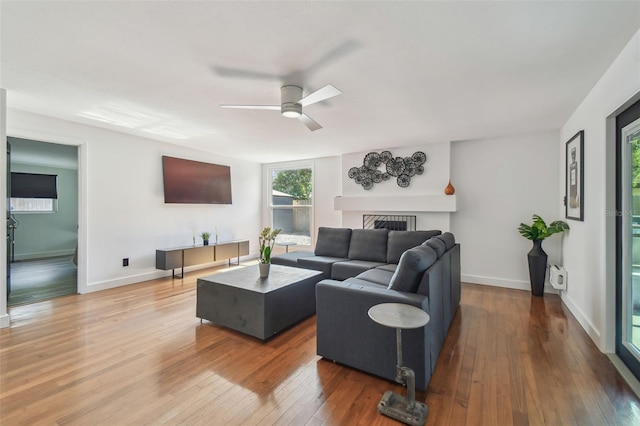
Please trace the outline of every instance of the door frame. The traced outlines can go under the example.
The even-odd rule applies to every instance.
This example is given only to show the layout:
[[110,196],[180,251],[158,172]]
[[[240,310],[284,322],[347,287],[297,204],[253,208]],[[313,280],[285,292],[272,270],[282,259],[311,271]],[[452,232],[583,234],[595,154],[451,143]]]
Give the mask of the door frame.
[[[82,294],[87,292],[87,282],[88,278],[87,273],[87,256],[88,252],[87,248],[88,210],[87,199],[88,165],[88,148],[86,140],[64,136],[42,133],[21,129],[13,129],[8,124],[7,133],[7,137],[11,137],[34,140],[41,142],[76,146],[78,150],[78,229],[77,292]],[[0,188],[0,196],[6,198],[6,188]],[[6,290],[6,282],[3,284]]]
[[622,221],[623,215],[629,213],[623,210],[623,181],[622,183],[623,160],[622,150],[624,142],[622,139],[622,129],[640,118],[640,100],[636,100],[634,103],[628,106],[616,116],[615,125],[615,134],[616,164],[615,169],[616,179],[615,204],[616,214],[615,237],[616,242],[615,249],[615,255],[616,259],[615,266],[616,270],[615,289],[615,353],[635,376],[640,379],[640,361],[631,352],[626,346],[622,340],[624,332],[623,315],[625,295],[623,293],[623,279],[625,271],[623,269],[623,252],[624,238],[623,234],[624,230]]

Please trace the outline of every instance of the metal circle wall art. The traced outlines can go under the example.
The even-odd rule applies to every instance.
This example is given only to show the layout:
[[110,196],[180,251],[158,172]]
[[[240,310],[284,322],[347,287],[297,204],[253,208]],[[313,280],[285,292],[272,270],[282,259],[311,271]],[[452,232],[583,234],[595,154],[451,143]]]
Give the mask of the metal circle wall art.
[[380,153],[374,152],[367,153],[363,160],[363,165],[359,167],[353,167],[348,170],[348,177],[352,179],[366,190],[372,189],[375,183],[380,183],[395,177],[398,186],[404,188],[408,187],[413,176],[424,174],[424,165],[427,161],[427,157],[425,153],[420,151],[416,152],[410,157],[394,157],[390,151],[384,151]]

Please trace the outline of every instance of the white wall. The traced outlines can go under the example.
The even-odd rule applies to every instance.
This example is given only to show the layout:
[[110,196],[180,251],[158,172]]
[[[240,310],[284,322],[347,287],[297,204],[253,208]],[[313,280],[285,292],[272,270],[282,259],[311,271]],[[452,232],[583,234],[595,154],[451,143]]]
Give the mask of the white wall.
[[[461,243],[461,256],[462,280],[466,282],[530,290],[528,272],[527,253],[533,245],[516,231],[521,222],[530,223],[532,214],[539,214],[547,223],[564,217],[558,215],[557,206],[560,195],[557,183],[560,177],[555,160],[558,132],[538,134],[520,135],[501,138],[454,142],[451,149],[452,183],[456,188],[458,212],[452,214],[451,227],[457,241]],[[555,235],[544,241],[543,248],[547,253],[551,264],[559,262],[561,236]]]
[[[80,215],[79,261],[86,266],[86,283],[80,282],[83,278],[79,267],[79,291],[88,292],[169,275],[169,272],[155,270],[155,249],[191,245],[193,229],[197,233],[217,227],[220,241],[236,239],[250,239],[253,256],[257,251],[257,237],[260,227],[260,164],[249,162],[75,123],[15,110],[8,110],[8,135],[45,141],[81,145],[79,157]],[[233,205],[164,205],[163,196],[161,155],[167,155],[231,166]],[[127,256],[130,260],[130,267],[122,267],[122,260]]]
[[[424,166],[425,170],[423,174],[412,177],[410,185],[405,188],[398,187],[395,178],[375,184],[369,191],[364,189],[352,179],[348,177],[348,170],[353,167],[361,167],[366,154],[371,151],[347,154],[343,155],[341,172],[342,180],[342,193],[335,195],[363,197],[374,197],[413,196],[418,197],[422,195],[442,194],[449,181],[450,171],[450,144],[446,142],[396,148],[381,148],[372,151],[379,153],[387,149],[396,157],[405,157],[410,156],[417,151],[423,151],[427,156],[427,160]],[[353,228],[362,228],[362,214],[387,214],[416,215],[416,228],[424,230],[433,229],[439,229],[445,231],[450,229],[450,213],[400,212],[386,211],[382,212],[368,211],[344,211],[342,215],[343,226]],[[389,198],[389,208],[393,208],[393,199]]]
[[58,190],[57,209],[55,213],[34,214],[24,213],[15,213],[15,217],[20,222],[15,234],[15,249],[14,254],[15,260],[33,259],[73,254],[77,245],[78,229],[78,185],[77,170],[20,164],[11,162],[11,172],[47,174],[57,175]]
[[[608,352],[614,352],[615,323],[615,216],[607,213],[615,211],[615,116],[640,96],[640,34],[639,30],[599,81],[561,129],[556,151],[560,158],[558,167],[563,177],[565,166],[565,142],[579,130],[584,130],[584,222],[570,221],[571,231],[566,239],[564,247],[564,263],[569,273],[567,292],[562,293],[563,300],[601,350]],[[556,209],[564,215],[564,207],[558,202]],[[564,179],[560,179],[559,186],[564,193]]]
[[314,160],[314,169],[315,175],[314,184],[315,206],[315,225],[316,231],[319,226],[330,227],[339,227],[343,226],[341,212],[334,210],[333,200],[335,196],[341,195],[342,189],[342,179],[340,173],[338,172],[341,168],[341,158],[338,156],[334,157],[327,157]]

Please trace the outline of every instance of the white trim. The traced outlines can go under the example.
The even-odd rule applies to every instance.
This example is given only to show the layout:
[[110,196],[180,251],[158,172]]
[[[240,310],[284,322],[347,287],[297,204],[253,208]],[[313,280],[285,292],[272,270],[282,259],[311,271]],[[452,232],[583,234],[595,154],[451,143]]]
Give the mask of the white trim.
[[627,383],[638,398],[640,398],[640,382],[619,357],[616,353],[607,353],[606,354],[616,369]]
[[387,211],[410,212],[454,212],[457,210],[456,199],[456,195],[412,195],[410,196],[366,196],[352,197],[338,196],[334,198],[334,209],[344,211]]
[[[297,208],[298,209],[306,208],[310,209],[310,247],[315,247],[315,205],[316,183],[315,162],[312,160],[303,160],[297,161],[263,164],[263,175],[265,179],[263,187],[263,201],[262,205],[264,209],[263,216],[263,227],[268,226],[273,227],[273,209]],[[276,171],[295,170],[293,169],[310,169],[312,173],[312,188],[311,205],[291,206],[272,206],[272,173]]]
[[[78,172],[78,252],[77,289],[78,293],[83,293],[87,292],[87,247],[88,212],[87,195],[88,169],[87,167],[88,161],[88,148],[87,141],[79,138],[49,134],[17,128],[8,127],[7,132],[11,137],[41,141],[41,142],[75,146],[77,147]],[[0,196],[6,199],[6,185],[0,189]]]
[[0,316],[0,328],[6,328],[10,326],[10,316],[7,314],[3,314],[1,315]]
[[[6,89],[0,87],[0,139],[5,145],[0,153],[0,162],[4,171],[3,173],[0,173],[0,210],[4,211],[6,217],[7,205],[6,206],[7,199],[7,166],[6,146],[7,140],[6,126],[7,108],[7,94]],[[8,256],[6,244],[2,244],[0,248],[0,272],[2,283],[0,286],[0,328],[10,327],[10,317],[7,312],[7,264]]]
[[601,352],[605,352],[602,346],[601,333],[593,324],[575,302],[568,296],[567,292],[563,291],[560,294],[562,300],[565,305],[574,316],[580,324],[585,331],[596,345]]
[[[529,281],[519,280],[511,280],[493,277],[478,276],[476,275],[461,274],[461,281],[467,283],[485,285],[497,287],[514,289],[519,290],[531,291],[531,286]],[[544,293],[558,294],[558,291],[551,287],[548,282],[545,282],[545,286]]]
[[[85,291],[78,290],[78,293],[83,294],[134,284],[145,282],[151,280],[163,278],[170,278],[173,271],[155,270],[155,271],[108,280],[92,283],[88,285]],[[228,265],[228,260],[220,261],[183,268],[186,273],[214,267]],[[257,253],[253,253],[249,255],[240,257],[240,262],[244,262],[248,260],[257,259]],[[237,259],[237,258],[231,258],[231,267]],[[178,268],[174,272],[178,274],[182,271]],[[176,281],[180,281],[180,278],[175,278]]]

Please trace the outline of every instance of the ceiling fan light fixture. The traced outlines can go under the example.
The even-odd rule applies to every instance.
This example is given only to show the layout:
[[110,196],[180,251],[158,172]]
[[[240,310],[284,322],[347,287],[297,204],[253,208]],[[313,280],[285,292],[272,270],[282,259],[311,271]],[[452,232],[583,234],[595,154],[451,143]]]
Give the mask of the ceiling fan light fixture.
[[281,112],[284,117],[289,118],[297,118],[301,116],[302,112],[302,108],[301,104],[297,103],[284,103],[281,107]]

